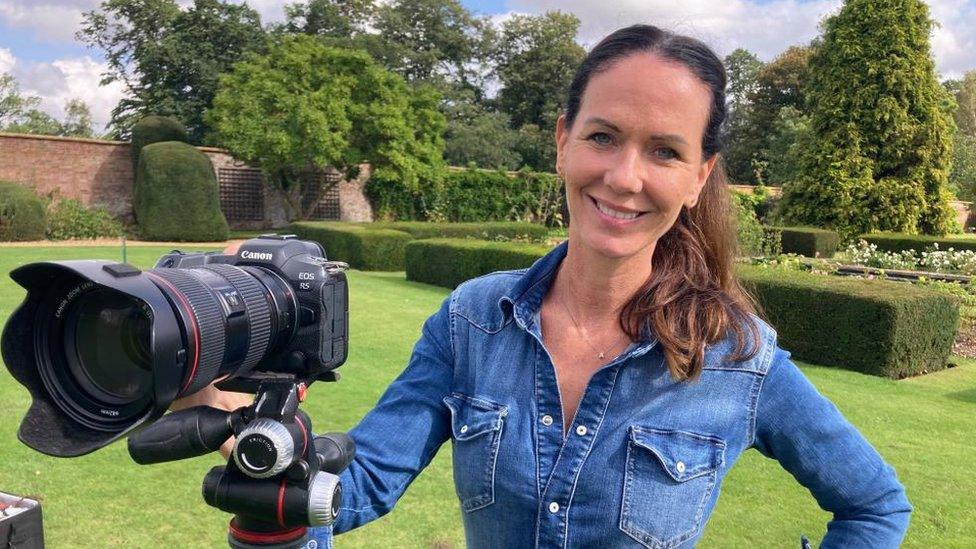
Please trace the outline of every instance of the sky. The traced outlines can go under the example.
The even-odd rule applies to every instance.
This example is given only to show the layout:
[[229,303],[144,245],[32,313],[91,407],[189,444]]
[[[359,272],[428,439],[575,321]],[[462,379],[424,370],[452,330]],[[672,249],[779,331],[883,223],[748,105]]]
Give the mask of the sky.
[[[723,56],[740,47],[748,49],[767,62],[791,45],[807,43],[818,34],[818,24],[827,15],[839,9],[842,0],[462,0],[462,4],[475,13],[501,21],[515,13],[538,14],[555,9],[576,14],[582,22],[577,40],[587,48],[616,28],[636,23],[648,23],[701,39]],[[71,98],[81,99],[89,105],[98,132],[107,123],[112,109],[125,92],[120,85],[99,86],[100,75],[106,68],[100,51],[88,49],[74,38],[84,12],[97,8],[102,0],[0,0],[0,73],[9,72],[17,79],[22,91],[42,98],[41,108],[58,119],[62,117],[64,104]],[[929,0],[930,9],[937,25],[932,35],[932,46],[937,68],[942,78],[957,78],[976,66],[976,0]],[[283,19],[283,6],[297,0],[247,0],[261,15],[264,23]],[[193,0],[177,0],[183,5],[191,4]],[[234,3],[245,3],[241,0],[228,0]]]

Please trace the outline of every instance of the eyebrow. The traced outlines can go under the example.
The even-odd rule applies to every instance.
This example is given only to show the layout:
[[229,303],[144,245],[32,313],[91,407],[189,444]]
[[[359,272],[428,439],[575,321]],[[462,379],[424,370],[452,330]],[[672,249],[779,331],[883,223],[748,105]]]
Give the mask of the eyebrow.
[[[687,141],[679,135],[675,134],[654,134],[650,136],[651,140],[677,143],[683,145],[688,145]],[[604,126],[614,131],[619,132],[621,131],[619,127],[607,120],[600,117],[589,117],[584,122],[584,124],[596,124]]]

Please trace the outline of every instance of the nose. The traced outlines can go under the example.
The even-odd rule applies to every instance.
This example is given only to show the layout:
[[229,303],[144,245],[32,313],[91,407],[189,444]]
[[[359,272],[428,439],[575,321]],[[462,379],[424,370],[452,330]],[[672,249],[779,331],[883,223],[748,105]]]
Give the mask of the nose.
[[609,167],[605,173],[604,181],[613,191],[619,194],[633,194],[641,192],[643,186],[641,161],[639,151],[631,147],[624,147],[613,161],[613,165]]

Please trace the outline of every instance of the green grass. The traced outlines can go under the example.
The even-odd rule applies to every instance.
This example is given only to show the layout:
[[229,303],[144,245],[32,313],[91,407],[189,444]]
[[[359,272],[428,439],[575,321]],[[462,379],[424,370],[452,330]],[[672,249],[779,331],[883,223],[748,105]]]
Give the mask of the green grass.
[[[0,368],[0,491],[37,495],[43,502],[46,539],[50,546],[106,546],[223,547],[228,515],[208,507],[199,495],[202,477],[221,460],[213,455],[171,464],[140,466],[130,461],[122,443],[77,459],[54,459],[34,453],[15,440],[16,428],[29,402],[26,392]],[[834,402],[897,470],[916,509],[905,547],[971,547],[976,545],[976,478],[970,470],[976,431],[976,361],[954,359],[960,366],[919,378],[895,381],[829,368],[800,364],[806,374]],[[317,432],[348,429],[369,409],[406,362],[424,319],[434,311],[447,293],[445,289],[405,281],[402,273],[372,273],[353,271],[349,273],[351,293],[351,336],[349,361],[340,370],[344,378],[337,384],[315,384],[305,405]],[[728,476],[716,510],[702,540],[700,547],[796,547],[801,533],[816,541],[823,535],[829,515],[818,508],[812,497],[775,463],[750,450]],[[341,547],[464,547],[461,517],[452,483],[449,444],[445,446],[427,470],[413,484],[390,515],[336,539]],[[18,265],[39,260],[77,258],[120,258],[116,248],[0,248],[0,272],[5,273]],[[0,277],[0,321],[5,321],[22,297],[22,291],[5,276]],[[146,267],[170,247],[129,249],[129,262]]]

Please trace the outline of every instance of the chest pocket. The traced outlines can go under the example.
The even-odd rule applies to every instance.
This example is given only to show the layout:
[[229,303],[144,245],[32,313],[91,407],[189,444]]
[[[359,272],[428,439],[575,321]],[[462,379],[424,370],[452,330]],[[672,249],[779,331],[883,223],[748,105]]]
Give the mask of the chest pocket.
[[455,486],[463,511],[469,512],[488,506],[494,502],[494,486],[495,466],[504,418],[507,413],[507,407],[479,398],[474,398],[458,393],[453,393],[442,400],[450,410],[452,419],[453,467]]
[[725,442],[715,437],[676,430],[664,430],[632,426],[628,443],[620,525],[621,530],[645,546],[656,549],[676,547],[699,534],[706,504],[716,483],[717,472],[724,464]]

